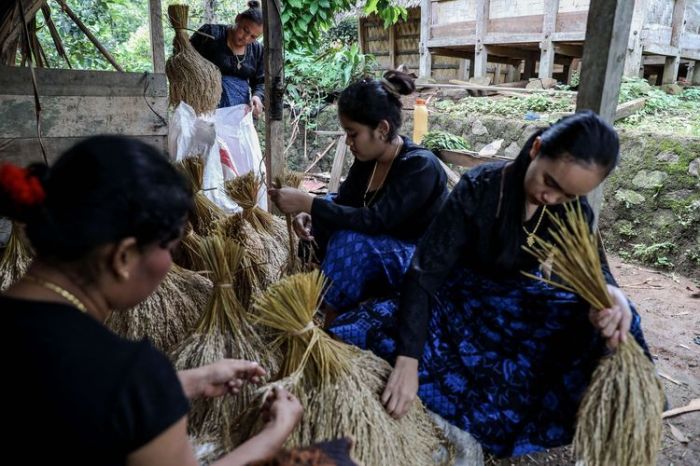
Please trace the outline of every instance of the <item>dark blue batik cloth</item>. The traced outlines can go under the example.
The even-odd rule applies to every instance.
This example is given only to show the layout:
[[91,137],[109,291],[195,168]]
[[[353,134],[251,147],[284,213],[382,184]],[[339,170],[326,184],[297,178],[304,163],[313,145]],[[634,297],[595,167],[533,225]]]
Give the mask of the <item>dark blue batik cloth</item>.
[[250,105],[250,85],[248,80],[233,76],[227,75],[222,75],[222,93],[218,108],[230,107],[242,104]]
[[397,291],[408,268],[415,249],[415,244],[399,240],[387,235],[372,236],[352,231],[343,230],[333,233],[328,242],[325,257],[320,267],[330,284],[324,296],[324,301],[335,309],[341,311],[353,308],[370,296],[379,296],[386,297]]
[[[575,295],[524,277],[494,280],[464,268],[438,292],[433,304],[428,337],[419,368],[420,385],[418,394],[426,407],[475,437],[487,451],[500,457],[516,456],[570,443],[573,436],[577,408],[593,372],[605,350],[604,342],[588,320],[588,305]],[[341,314],[335,319],[329,330],[340,339],[371,351],[393,364],[396,355],[397,299],[368,301],[358,308]],[[640,328],[640,317],[633,308],[632,334],[650,357]]]

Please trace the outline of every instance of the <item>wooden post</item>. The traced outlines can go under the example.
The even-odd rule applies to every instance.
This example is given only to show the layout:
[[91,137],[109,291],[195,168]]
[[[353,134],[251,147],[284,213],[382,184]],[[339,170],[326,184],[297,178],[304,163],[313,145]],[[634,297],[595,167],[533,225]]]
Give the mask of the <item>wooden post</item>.
[[691,82],[694,85],[700,85],[700,61],[695,61],[695,64]]
[[640,76],[643,65],[642,56],[643,48],[643,44],[641,35],[649,4],[649,0],[635,0],[627,51],[625,59],[624,76],[635,77]]
[[523,77],[526,79],[530,79],[535,76],[537,59],[534,54],[529,58],[525,60]]
[[362,17],[358,19],[358,44],[360,51],[364,54],[368,53],[367,47],[366,32],[366,19]]
[[458,75],[457,79],[464,80],[468,80],[470,76],[471,68],[471,60],[467,59],[460,59],[459,64]]
[[[673,47],[678,48],[680,44],[680,38],[684,29],[685,19],[686,0],[675,0],[672,19],[672,25],[670,45]],[[662,84],[669,84],[674,83],[677,79],[680,60],[680,55],[674,56],[667,56],[665,62],[662,81]]]
[[204,23],[209,24],[216,23],[216,0],[203,0],[203,9],[204,13],[203,18]]
[[554,45],[552,41],[552,35],[555,31],[556,21],[559,5],[559,0],[545,0],[544,8],[543,33],[543,37],[540,46],[541,51],[540,56],[540,64],[538,78],[551,78],[553,74],[555,51]]
[[[591,0],[588,14],[582,71],[577,97],[577,111],[588,109],[595,111],[606,121],[612,124],[615,118],[624,63],[634,5],[629,0]],[[601,208],[603,191],[601,185],[588,196],[597,220]]]
[[162,18],[161,0],[149,0],[149,14],[150,28],[151,44],[153,64],[153,73],[165,73],[165,65],[166,61],[165,56],[164,33],[163,29]]
[[495,66],[494,75],[494,79],[493,84],[496,85],[500,84],[504,81],[501,80],[501,76],[503,64],[497,63]]
[[421,0],[420,36],[419,55],[420,53],[419,72],[419,76],[422,78],[431,78],[431,56],[427,45],[431,35],[431,0]]
[[331,193],[337,192],[339,187],[347,149],[347,145],[345,143],[346,136],[343,135],[338,138],[335,155],[332,166],[328,188],[328,192]]
[[396,25],[392,24],[388,32],[389,52],[389,63],[390,69],[394,70],[397,66],[396,59]]
[[265,79],[265,159],[267,171],[267,185],[272,186],[272,180],[283,177],[286,166],[286,161],[284,151],[284,122],[283,118],[284,70],[283,32],[280,14],[282,10],[279,0],[264,0],[263,5],[263,22]]
[[474,77],[482,77],[486,76],[487,71],[488,53],[483,42],[487,32],[490,4],[490,0],[477,0],[476,23],[476,39],[475,50],[474,73]]

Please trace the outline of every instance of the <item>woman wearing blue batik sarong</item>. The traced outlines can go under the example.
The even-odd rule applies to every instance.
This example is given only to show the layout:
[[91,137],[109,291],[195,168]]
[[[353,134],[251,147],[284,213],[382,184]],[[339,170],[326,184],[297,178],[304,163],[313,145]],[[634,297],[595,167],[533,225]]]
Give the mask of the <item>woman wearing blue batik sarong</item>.
[[302,241],[302,252],[313,249],[330,284],[324,298],[326,310],[330,315],[354,307],[369,296],[387,296],[398,290],[417,243],[447,197],[446,176],[435,155],[398,133],[401,123],[401,95],[411,94],[415,88],[412,78],[404,73],[390,71],[380,80],[366,79],[351,85],[341,93],[338,103],[339,120],[346,133],[346,142],[355,159],[346,179],[340,186],[336,197],[316,197],[292,188],[270,190],[270,196],[282,212],[296,214],[294,222],[295,231]]
[[565,118],[532,136],[514,162],[484,165],[466,172],[419,243],[397,300],[373,301],[338,316],[328,330],[341,339],[373,351],[395,365],[382,397],[388,411],[398,417],[404,415],[417,394],[428,408],[473,436],[487,452],[503,457],[515,456],[570,443],[573,435],[577,408],[599,359],[630,333],[649,354],[640,329],[640,319],[616,284],[601,251],[604,272],[615,307],[604,310],[591,310],[580,297],[523,276],[520,271],[539,273],[537,261],[521,249],[534,234],[548,239],[551,224],[547,212],[562,214],[564,203],[578,198],[592,225],[593,215],[584,195],[600,185],[617,163],[620,145],[615,130],[590,111]]

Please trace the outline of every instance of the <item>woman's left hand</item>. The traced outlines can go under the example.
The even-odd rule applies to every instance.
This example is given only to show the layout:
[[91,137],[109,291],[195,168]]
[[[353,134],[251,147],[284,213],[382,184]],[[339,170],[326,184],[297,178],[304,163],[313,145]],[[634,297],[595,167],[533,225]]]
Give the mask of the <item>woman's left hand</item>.
[[294,188],[284,187],[279,189],[268,189],[268,193],[272,201],[275,203],[279,210],[286,214],[296,214],[302,212],[310,213],[314,197],[314,196]]
[[614,303],[612,307],[608,309],[598,310],[591,308],[589,311],[589,318],[593,326],[598,329],[606,340],[607,345],[609,349],[614,350],[621,342],[626,341],[632,320],[632,313],[627,299],[622,291],[618,288],[608,284],[608,291]]
[[218,397],[229,393],[238,394],[246,382],[259,384],[266,372],[258,363],[249,361],[232,359],[223,359],[214,363],[193,369],[178,372],[186,396],[190,399],[201,397]]
[[261,100],[259,96],[253,96],[251,101],[252,107],[253,117],[257,118],[263,113],[264,109],[264,107]]

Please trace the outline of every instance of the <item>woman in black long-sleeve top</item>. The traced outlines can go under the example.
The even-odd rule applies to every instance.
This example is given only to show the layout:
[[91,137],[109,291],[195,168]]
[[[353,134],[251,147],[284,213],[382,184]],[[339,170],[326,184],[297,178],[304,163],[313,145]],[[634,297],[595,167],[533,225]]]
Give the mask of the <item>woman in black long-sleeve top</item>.
[[346,142],[356,159],[335,199],[316,197],[292,188],[270,191],[271,198],[283,212],[297,214],[294,224],[298,237],[307,242],[316,240],[316,253],[322,261],[322,270],[332,283],[324,298],[327,308],[337,311],[349,310],[372,293],[379,292],[385,295],[400,285],[413,253],[416,241],[420,238],[447,197],[446,176],[436,157],[430,152],[398,134],[401,123],[401,94],[407,95],[414,91],[413,79],[406,74],[390,71],[380,80],[365,79],[350,86],[341,93],[338,104],[340,122],[347,135]]
[[190,41],[194,48],[205,58],[214,64],[220,69],[222,76],[222,94],[219,108],[230,107],[242,104],[248,105],[252,108],[253,114],[256,118],[263,112],[264,86],[264,75],[263,46],[257,40],[263,31],[262,15],[259,1],[253,0],[248,3],[249,8],[236,16],[235,25],[205,24],[192,37]]
[[389,412],[398,417],[403,416],[417,394],[427,407],[476,438],[487,451],[498,456],[515,456],[571,442],[578,405],[598,361],[608,347],[613,348],[630,332],[646,350],[639,319],[604,264],[603,268],[615,306],[606,310],[591,310],[580,297],[520,275],[523,270],[538,274],[538,262],[521,249],[535,234],[547,239],[552,225],[547,213],[562,214],[564,203],[578,198],[592,225],[593,215],[584,195],[599,185],[618,162],[619,142],[615,131],[592,112],[581,112],[533,135],[514,162],[483,165],[464,174],[418,245],[398,300],[375,301],[339,316],[328,329],[339,338],[371,350],[395,364],[382,398]]

